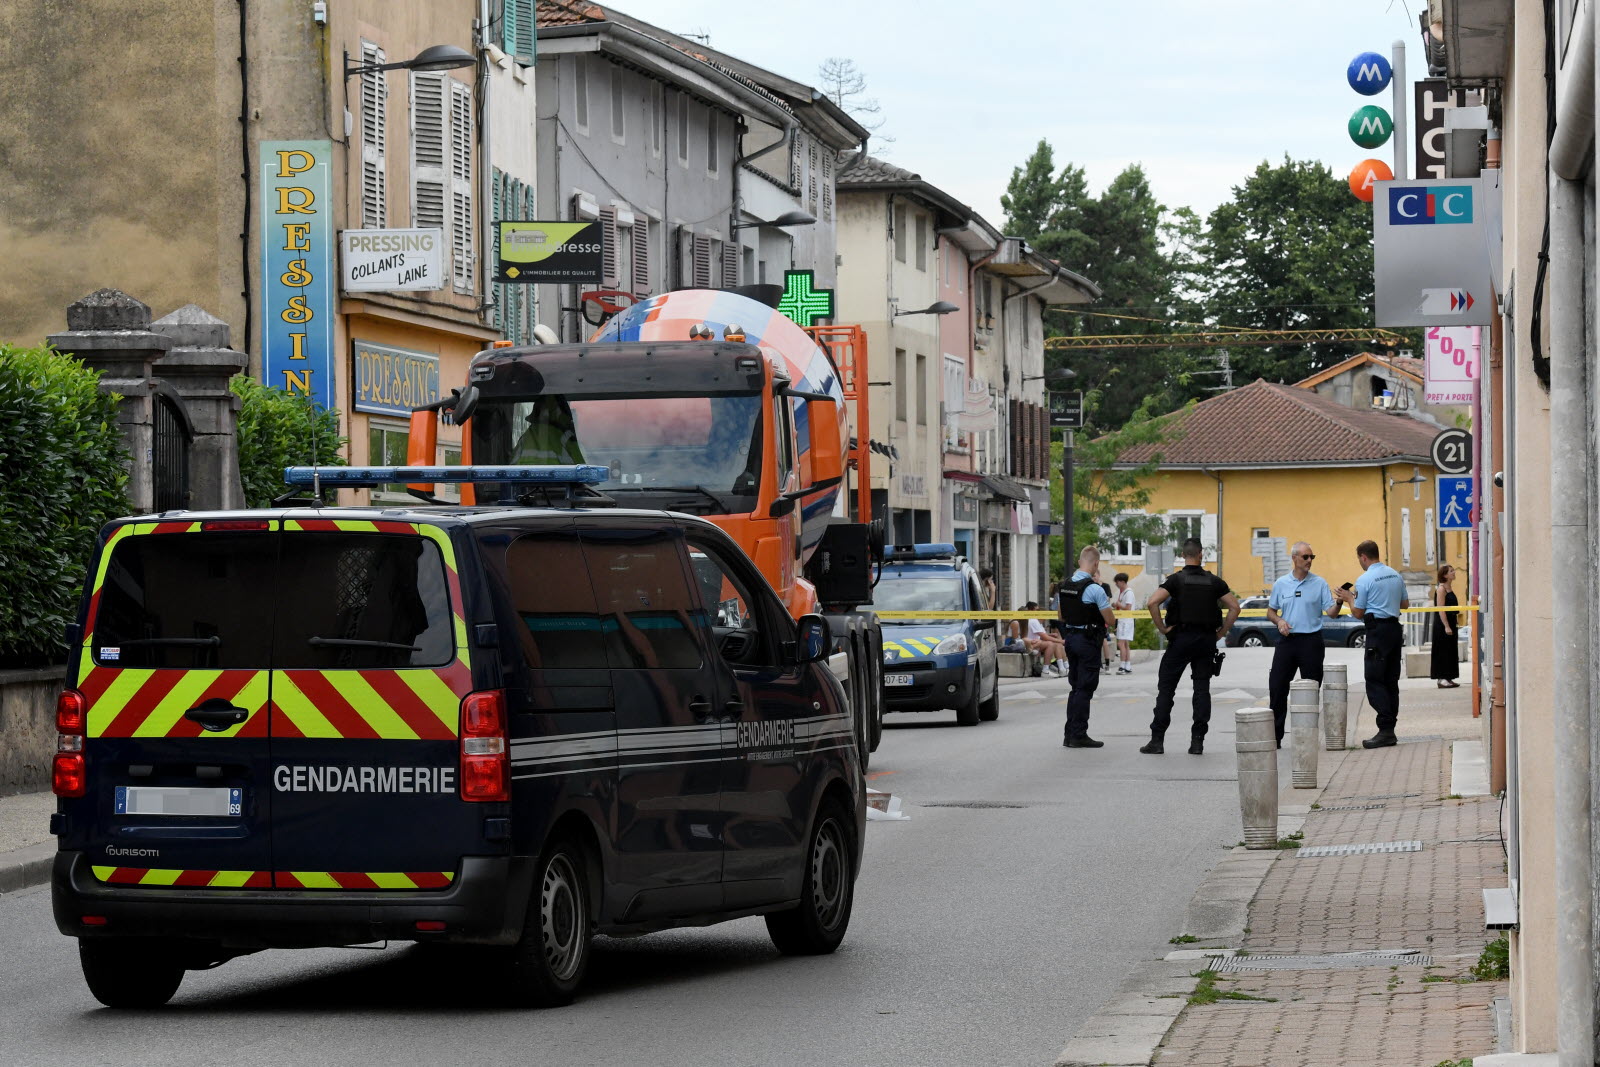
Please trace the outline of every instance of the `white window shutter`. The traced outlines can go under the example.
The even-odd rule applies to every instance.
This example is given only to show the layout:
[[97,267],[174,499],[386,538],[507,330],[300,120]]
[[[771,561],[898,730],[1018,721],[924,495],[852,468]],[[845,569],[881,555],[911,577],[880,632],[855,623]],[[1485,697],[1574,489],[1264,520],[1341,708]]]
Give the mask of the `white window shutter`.
[[451,185],[450,216],[453,272],[455,289],[471,293],[475,288],[476,251],[474,207],[474,172],[473,159],[474,127],[473,92],[471,85],[446,77],[450,95],[450,175]]
[[711,239],[705,234],[693,234],[691,244],[692,256],[691,288],[709,289],[712,284],[712,268]]
[[1409,508],[1402,508],[1400,512],[1400,520],[1401,558],[1402,566],[1409,567],[1411,562],[1411,525]]
[[721,287],[727,289],[735,288],[739,283],[739,272],[741,247],[735,243],[728,243],[722,247],[721,264]]
[[438,72],[411,72],[412,224],[418,228],[446,227],[448,211],[446,158],[447,112],[445,101],[445,75]]
[[1201,516],[1200,529],[1200,538],[1204,551],[1204,559],[1207,563],[1216,561],[1219,544],[1218,515],[1210,514],[1205,514]]
[[620,229],[617,224],[617,214],[615,206],[606,206],[599,209],[599,219],[602,229],[602,287],[608,289],[616,289],[620,287],[619,271],[618,267],[619,257],[618,243],[621,237]]
[[[383,228],[387,222],[387,168],[386,164],[387,88],[384,72],[373,71],[360,75],[361,145],[361,225],[365,228]],[[361,41],[361,63],[365,65],[386,63],[385,51],[370,42]]]
[[1434,508],[1425,508],[1425,520],[1424,543],[1425,549],[1425,562],[1431,568],[1436,565],[1436,554],[1437,532],[1435,522]]
[[637,216],[631,234],[633,248],[631,286],[634,297],[642,299],[650,294],[650,247],[649,236],[650,224],[644,216]]

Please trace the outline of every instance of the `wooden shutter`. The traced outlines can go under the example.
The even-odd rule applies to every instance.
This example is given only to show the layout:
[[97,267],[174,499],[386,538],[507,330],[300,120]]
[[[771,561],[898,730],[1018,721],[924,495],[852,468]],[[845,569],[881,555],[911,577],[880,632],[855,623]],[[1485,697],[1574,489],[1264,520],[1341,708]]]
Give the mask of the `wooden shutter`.
[[822,169],[822,220],[831,221],[834,216],[835,178],[833,172],[834,157],[833,150],[829,148],[824,150],[821,157]]
[[710,289],[712,285],[712,266],[711,239],[705,234],[693,234],[691,242],[691,288]]
[[1020,435],[1021,423],[1020,413],[1021,403],[1017,398],[1009,398],[1007,423],[1009,446],[1008,461],[1004,469],[1004,473],[1016,475],[1021,473],[1020,459],[1022,452]]
[[472,292],[475,287],[476,250],[473,149],[474,139],[474,115],[472,86],[447,77],[450,96],[450,164],[451,188],[450,217],[453,267],[455,288],[459,291]]
[[503,0],[501,49],[525,67],[535,63],[536,35],[535,0]]
[[603,288],[616,289],[620,287],[618,256],[618,243],[621,236],[617,221],[617,214],[615,206],[608,206],[598,209],[602,235],[602,275],[601,284]]
[[730,289],[739,285],[739,274],[741,247],[736,243],[728,243],[723,246],[721,256],[721,288]]
[[633,249],[631,287],[635,297],[642,299],[650,294],[650,258],[649,221],[643,215],[637,215],[632,230],[631,237]]
[[813,142],[808,151],[808,208],[814,217],[819,209],[819,171],[817,146]]
[[1048,481],[1050,476],[1050,448],[1051,432],[1049,426],[1048,405],[1037,405],[1036,410],[1037,440],[1037,448],[1039,477]]
[[[360,87],[361,134],[361,225],[366,228],[383,228],[387,222],[387,168],[386,164],[387,92],[384,72],[362,73]],[[386,63],[385,52],[370,42],[361,41],[361,61],[362,65]]]
[[[412,219],[415,227],[446,227],[447,215],[446,126],[445,75],[438,72],[412,72],[411,77],[411,125]],[[450,239],[447,229],[444,240]]]

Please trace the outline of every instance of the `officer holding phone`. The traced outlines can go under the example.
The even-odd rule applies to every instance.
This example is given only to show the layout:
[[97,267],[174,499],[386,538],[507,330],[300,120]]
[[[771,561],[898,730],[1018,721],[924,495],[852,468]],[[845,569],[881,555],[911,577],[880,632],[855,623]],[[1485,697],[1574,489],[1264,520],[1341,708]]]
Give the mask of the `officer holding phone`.
[[1291,548],[1292,573],[1278,578],[1271,589],[1266,618],[1277,628],[1279,636],[1269,676],[1269,702],[1274,714],[1276,738],[1280,748],[1285,732],[1290,684],[1297,671],[1301,678],[1322,682],[1325,648],[1321,632],[1324,616],[1337,616],[1342,607],[1323,578],[1310,571],[1315,555],[1309,543],[1300,541]]
[[1381,562],[1375,541],[1367,540],[1356,547],[1357,561],[1364,571],[1351,590],[1346,584],[1334,596],[1351,607],[1353,615],[1363,621],[1365,628],[1364,671],[1367,699],[1374,712],[1377,729],[1375,736],[1362,742],[1364,748],[1370,749],[1395,745],[1397,741],[1394,731],[1397,721],[1399,701],[1399,680],[1403,655],[1403,633],[1399,617],[1400,611],[1409,606],[1403,580],[1395,570]]

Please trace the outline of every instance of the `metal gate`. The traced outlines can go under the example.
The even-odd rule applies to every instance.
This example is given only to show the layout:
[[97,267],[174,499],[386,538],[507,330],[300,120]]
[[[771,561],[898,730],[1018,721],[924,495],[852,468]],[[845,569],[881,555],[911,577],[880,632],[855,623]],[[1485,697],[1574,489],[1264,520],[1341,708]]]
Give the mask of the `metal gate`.
[[192,435],[185,416],[174,399],[159,392],[153,396],[154,406],[153,436],[151,462],[152,496],[152,511],[157,512],[185,509],[189,506],[189,451]]

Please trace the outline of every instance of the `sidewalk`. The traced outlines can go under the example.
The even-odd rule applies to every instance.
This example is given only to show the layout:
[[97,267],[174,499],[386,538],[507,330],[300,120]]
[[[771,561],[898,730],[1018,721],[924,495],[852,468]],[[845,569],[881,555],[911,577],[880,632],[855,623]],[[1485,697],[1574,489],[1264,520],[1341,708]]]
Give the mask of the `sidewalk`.
[[0,893],[9,892],[46,881],[56,849],[55,841],[49,831],[49,816],[55,811],[56,799],[49,791],[0,797]]
[[[1507,982],[1471,982],[1471,969],[1494,934],[1482,926],[1481,888],[1505,884],[1495,796],[1451,797],[1452,742],[1436,735],[1475,736],[1466,690],[1433,690],[1402,696],[1400,738],[1422,738],[1389,749],[1321,752],[1323,788],[1310,807],[1309,790],[1283,789],[1281,833],[1301,825],[1305,847],[1421,841],[1421,851],[1302,857],[1295,848],[1272,853],[1236,849],[1208,878],[1190,906],[1184,930],[1200,939],[1136,970],[1118,996],[1064,1050],[1058,1063],[1154,1064],[1160,1067],[1332,1067],[1356,1064],[1384,1067],[1433,1067],[1496,1052],[1492,1001],[1507,994]],[[1308,956],[1402,951],[1431,958],[1313,959]],[[1362,708],[1351,744],[1371,732],[1371,714]],[[1221,996],[1189,999],[1202,980]],[[1248,911],[1232,906],[1233,919],[1213,919],[1241,899],[1249,899]]]

